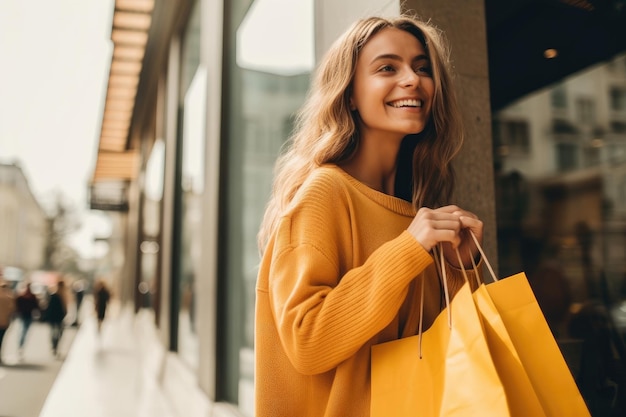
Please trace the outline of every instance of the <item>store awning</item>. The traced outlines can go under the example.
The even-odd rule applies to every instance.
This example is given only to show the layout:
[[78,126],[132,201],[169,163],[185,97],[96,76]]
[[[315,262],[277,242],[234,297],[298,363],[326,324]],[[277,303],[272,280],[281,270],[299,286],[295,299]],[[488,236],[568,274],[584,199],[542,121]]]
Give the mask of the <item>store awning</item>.
[[92,185],[102,181],[109,182],[117,180],[122,182],[132,180],[136,177],[138,170],[138,151],[129,148],[129,134],[148,36],[155,0],[115,0],[115,7],[112,22],[111,38],[113,42],[113,50],[101,127],[96,165],[92,180]]

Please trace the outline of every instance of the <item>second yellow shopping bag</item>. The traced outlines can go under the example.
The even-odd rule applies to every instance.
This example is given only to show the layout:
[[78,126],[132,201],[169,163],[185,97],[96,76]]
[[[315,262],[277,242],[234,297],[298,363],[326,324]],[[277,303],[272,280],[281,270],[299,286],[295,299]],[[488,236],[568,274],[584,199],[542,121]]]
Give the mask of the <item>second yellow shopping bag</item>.
[[520,273],[487,285],[486,288],[502,319],[523,365],[542,404],[547,416],[552,417],[590,417],[589,411],[571,373],[542,313],[524,273]]
[[505,279],[498,280],[475,236],[471,234],[494,281],[488,284],[482,284],[474,294],[478,311],[485,326],[486,333],[491,335],[491,340],[499,344],[501,349],[494,348],[494,344],[490,343],[491,352],[505,385],[522,384],[519,394],[528,387],[522,375],[509,382],[509,377],[518,372],[521,365],[543,410],[544,415],[548,417],[589,417],[590,413],[562,354],[554,338],[524,273],[519,273]]
[[531,381],[521,361],[502,319],[488,293],[485,285],[481,285],[473,294],[475,304],[482,322],[488,346],[498,374],[503,384],[512,417],[547,417],[543,407],[535,391]]
[[[436,319],[428,330],[418,335],[372,346],[371,378],[372,382],[371,417],[435,417],[465,417],[469,416],[494,417],[506,417],[510,415],[505,392],[491,357],[481,323],[472,296],[469,285],[467,281]],[[447,279],[444,275],[444,288]]]

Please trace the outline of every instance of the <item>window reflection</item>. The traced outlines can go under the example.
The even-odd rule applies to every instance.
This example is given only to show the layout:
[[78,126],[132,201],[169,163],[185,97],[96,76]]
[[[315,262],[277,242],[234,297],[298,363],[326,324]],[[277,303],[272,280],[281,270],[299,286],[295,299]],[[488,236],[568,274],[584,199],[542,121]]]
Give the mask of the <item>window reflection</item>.
[[183,41],[181,76],[181,108],[182,136],[178,139],[182,144],[178,149],[182,154],[179,160],[181,174],[178,194],[180,213],[180,239],[176,280],[178,288],[174,293],[178,295],[177,350],[184,362],[194,369],[198,369],[199,353],[196,320],[196,279],[201,279],[202,275],[199,265],[201,250],[201,222],[202,218],[201,203],[204,186],[204,151],[206,111],[206,70],[200,63],[200,1],[195,1]]
[[201,228],[202,214],[202,197],[204,185],[204,126],[206,110],[205,102],[206,80],[206,73],[203,68],[199,66],[185,96],[183,118],[183,147],[181,209],[183,218],[181,244],[181,266],[179,278],[180,303],[178,329],[178,352],[185,362],[197,368],[199,359],[195,309],[196,291],[196,279],[201,277],[200,260],[202,244]]
[[[224,282],[228,289],[229,329],[221,342],[226,344],[228,372],[221,381],[220,394],[225,400],[239,404],[240,411],[247,416],[253,416],[253,362],[255,283],[260,260],[256,237],[271,188],[274,164],[281,147],[292,131],[295,113],[303,102],[309,85],[309,78],[314,56],[313,33],[313,0],[294,2],[290,0],[256,0],[232,27],[236,28],[232,34],[236,49],[229,65],[230,82],[228,89],[231,105],[228,116],[228,160],[228,245]],[[239,7],[248,1],[239,0]],[[227,5],[237,11],[237,5]],[[229,322],[236,317],[238,322]]]
[[138,285],[140,305],[145,308],[151,307],[158,310],[158,276],[159,272],[158,265],[160,248],[159,243],[161,230],[160,228],[161,206],[163,195],[164,153],[164,144],[162,139],[157,139],[151,151],[145,174],[145,185],[143,211],[143,239],[140,244],[141,260],[141,279]]
[[[289,0],[255,0],[240,24],[236,34],[237,44],[236,58],[238,67],[269,73],[284,75],[292,75],[310,72],[314,62],[313,33],[313,0],[300,0],[296,2]],[[277,79],[265,79],[266,87],[278,83]],[[264,87],[262,82],[259,87]]]
[[626,130],[618,128],[626,122],[626,73],[613,70],[626,64],[626,56],[620,56],[612,63],[576,74],[552,88],[534,93],[493,115],[494,155],[496,178],[496,196],[500,274],[506,276],[525,270],[541,307],[593,416],[626,415],[626,277]]

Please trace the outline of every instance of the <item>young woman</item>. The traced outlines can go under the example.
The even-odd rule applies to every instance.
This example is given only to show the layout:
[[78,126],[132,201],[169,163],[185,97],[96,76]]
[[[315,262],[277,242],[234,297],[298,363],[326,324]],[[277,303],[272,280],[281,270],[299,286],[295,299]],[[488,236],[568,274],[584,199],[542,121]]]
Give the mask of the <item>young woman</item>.
[[258,238],[263,257],[257,283],[255,344],[256,358],[256,417],[331,417],[369,416],[370,399],[370,349],[372,345],[417,334],[420,313],[419,290],[425,283],[424,324],[428,327],[443,307],[439,278],[430,251],[442,242],[453,294],[464,282],[454,247],[460,250],[465,268],[472,268],[472,258],[478,255],[467,232],[468,228],[481,240],[483,223],[473,214],[449,203],[454,181],[451,161],[462,144],[462,131],[449,68],[448,53],[439,30],[415,18],[404,16],[393,19],[374,17],[357,21],[331,48],[320,65],[288,149],[277,161],[274,188]]

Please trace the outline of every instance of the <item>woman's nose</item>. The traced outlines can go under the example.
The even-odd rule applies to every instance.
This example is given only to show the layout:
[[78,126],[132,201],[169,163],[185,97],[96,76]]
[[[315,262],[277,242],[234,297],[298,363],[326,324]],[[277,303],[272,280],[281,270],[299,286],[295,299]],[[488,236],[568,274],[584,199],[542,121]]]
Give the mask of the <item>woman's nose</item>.
[[403,86],[406,87],[417,87],[417,84],[418,86],[420,80],[420,76],[411,68],[411,69],[406,70],[404,75],[403,82]]

